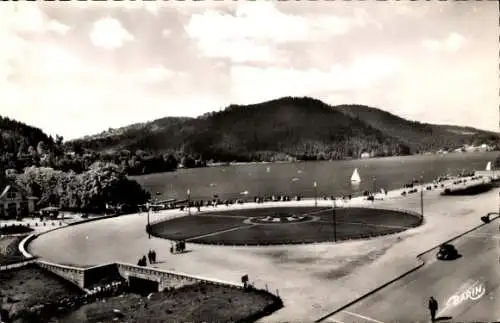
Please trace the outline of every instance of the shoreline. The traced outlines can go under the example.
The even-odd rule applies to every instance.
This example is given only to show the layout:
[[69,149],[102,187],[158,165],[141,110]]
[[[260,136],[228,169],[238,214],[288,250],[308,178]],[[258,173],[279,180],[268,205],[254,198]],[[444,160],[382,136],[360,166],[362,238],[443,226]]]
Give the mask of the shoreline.
[[[453,151],[445,154],[439,152],[435,152],[417,153],[406,155],[381,156],[362,158],[363,157],[355,158],[346,158],[327,160],[298,160],[266,161],[237,162],[218,162],[208,163],[203,167],[194,167],[190,168],[178,167],[173,172],[177,170],[184,170],[202,168],[224,167],[235,166],[265,165],[276,164],[292,164],[299,163],[322,162],[332,162],[353,161],[357,161],[361,160],[368,161],[392,158],[400,158],[422,156],[435,156],[458,155],[476,154],[493,153],[495,152],[500,153],[500,150],[495,150],[491,151],[475,151],[457,152]],[[157,173],[152,173],[137,175],[132,175],[129,177],[139,177],[148,175],[161,174],[166,172],[155,172]]]

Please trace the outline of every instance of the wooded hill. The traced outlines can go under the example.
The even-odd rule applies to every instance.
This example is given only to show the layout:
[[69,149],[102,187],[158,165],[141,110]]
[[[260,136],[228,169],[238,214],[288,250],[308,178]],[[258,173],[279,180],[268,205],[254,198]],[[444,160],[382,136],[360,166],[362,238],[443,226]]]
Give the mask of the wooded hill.
[[360,105],[350,105],[330,106],[319,100],[307,97],[300,98],[286,97],[278,99],[253,105],[231,105],[222,111],[205,114],[197,118],[182,118],[168,117],[150,122],[130,126],[73,141],[83,148],[95,151],[131,151],[142,150],[154,153],[173,153],[177,159],[189,157],[204,161],[224,162],[237,161],[261,161],[284,160],[295,158],[303,160],[313,160],[357,158],[365,151],[377,156],[404,155],[443,149],[453,149],[461,147],[465,144],[497,144],[500,134],[467,127],[434,125],[410,121],[379,109]]

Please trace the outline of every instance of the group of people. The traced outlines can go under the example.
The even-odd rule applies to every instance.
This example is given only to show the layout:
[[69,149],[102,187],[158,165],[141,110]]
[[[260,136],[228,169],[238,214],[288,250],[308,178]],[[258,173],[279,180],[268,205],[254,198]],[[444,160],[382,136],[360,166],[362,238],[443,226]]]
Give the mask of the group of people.
[[157,255],[155,250],[149,250],[147,254],[147,259],[145,254],[144,256],[143,254],[142,258],[140,258],[137,264],[139,266],[147,266],[148,260],[150,264],[152,264],[156,263],[156,257]]
[[174,246],[174,244],[171,245],[170,252],[172,254],[177,253],[181,253],[185,251],[186,249],[186,244],[185,240],[180,240],[182,241],[176,241]]

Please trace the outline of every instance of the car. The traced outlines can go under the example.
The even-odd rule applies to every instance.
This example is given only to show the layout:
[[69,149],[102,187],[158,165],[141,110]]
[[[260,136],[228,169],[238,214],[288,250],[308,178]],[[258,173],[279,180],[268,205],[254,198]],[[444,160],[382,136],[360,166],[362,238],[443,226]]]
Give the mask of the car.
[[458,250],[457,252],[456,248],[451,244],[446,243],[441,245],[438,252],[436,256],[438,260],[453,260],[459,257]]

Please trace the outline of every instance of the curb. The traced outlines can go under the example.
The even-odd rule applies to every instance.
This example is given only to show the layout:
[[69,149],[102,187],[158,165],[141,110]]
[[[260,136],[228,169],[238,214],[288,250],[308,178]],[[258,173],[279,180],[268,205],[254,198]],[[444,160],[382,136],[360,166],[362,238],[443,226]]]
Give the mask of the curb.
[[[389,235],[396,235],[406,231],[415,229],[423,225],[426,219],[419,213],[415,211],[389,207],[383,207],[352,205],[346,205],[338,208],[349,208],[372,209],[386,211],[400,212],[414,217],[418,219],[418,223],[414,225],[403,228],[393,232],[391,231],[373,234],[362,234],[350,238],[333,240],[334,239],[328,239],[317,241],[286,241],[278,243],[269,243],[265,244],[251,243],[229,244],[213,242],[207,242],[187,241],[191,244],[202,246],[211,246],[232,248],[245,247],[254,247],[258,248],[288,246],[311,245],[321,245],[346,243],[350,242],[363,240],[365,241],[385,237]],[[150,222],[150,225],[153,226],[170,220],[176,218],[183,217],[183,215],[170,218],[162,219]],[[164,237],[154,232],[150,232],[151,236],[160,239],[173,240],[167,237]],[[310,207],[309,205],[301,206],[289,206],[292,208]],[[258,210],[261,208],[251,208],[245,208],[243,209]]]
[[25,238],[19,243],[18,248],[21,253],[24,257],[29,258],[34,257],[26,250],[26,246],[39,235],[35,233],[30,235]]
[[[425,261],[421,257],[426,254],[433,250],[438,248],[444,243],[448,243],[460,238],[467,234],[472,232],[484,226],[489,223],[481,223],[481,224],[456,236],[429,249],[421,253],[416,256],[418,264],[415,267],[393,279],[368,292],[352,301],[333,311],[319,318],[314,321],[316,323],[323,321],[328,318],[342,311],[360,301],[372,295],[393,283],[416,271],[425,265]],[[493,221],[500,218],[499,212],[491,212],[487,215],[496,214],[497,216],[489,220]]]

